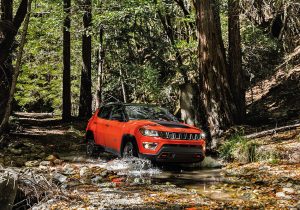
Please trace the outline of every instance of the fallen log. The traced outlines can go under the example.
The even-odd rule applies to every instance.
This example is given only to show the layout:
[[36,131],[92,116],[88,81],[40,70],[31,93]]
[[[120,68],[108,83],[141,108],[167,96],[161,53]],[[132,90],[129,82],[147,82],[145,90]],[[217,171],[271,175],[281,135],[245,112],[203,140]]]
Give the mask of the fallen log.
[[268,135],[276,134],[277,132],[281,132],[293,129],[299,127],[300,127],[300,123],[298,123],[296,124],[290,125],[272,129],[264,131],[251,134],[244,136],[245,138],[249,139],[253,138],[257,138],[262,137]]

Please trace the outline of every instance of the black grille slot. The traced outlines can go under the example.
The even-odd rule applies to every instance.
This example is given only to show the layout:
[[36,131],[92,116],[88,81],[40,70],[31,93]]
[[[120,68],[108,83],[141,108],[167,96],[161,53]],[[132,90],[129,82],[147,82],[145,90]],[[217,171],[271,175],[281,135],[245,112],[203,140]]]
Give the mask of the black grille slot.
[[160,137],[161,137],[165,139],[180,140],[199,140],[200,138],[200,134],[194,133],[186,133],[170,132],[160,132]]

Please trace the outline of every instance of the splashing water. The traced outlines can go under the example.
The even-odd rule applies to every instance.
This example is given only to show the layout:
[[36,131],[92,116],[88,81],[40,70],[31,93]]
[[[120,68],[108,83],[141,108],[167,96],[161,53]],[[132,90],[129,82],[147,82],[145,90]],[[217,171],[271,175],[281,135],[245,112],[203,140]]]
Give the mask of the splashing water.
[[157,168],[153,167],[153,166],[150,160],[141,159],[137,158],[124,158],[122,159],[116,159],[108,162],[105,167],[108,170],[117,172],[120,175],[125,175],[133,177],[141,177],[143,176],[150,177],[154,175],[160,174],[162,172]]

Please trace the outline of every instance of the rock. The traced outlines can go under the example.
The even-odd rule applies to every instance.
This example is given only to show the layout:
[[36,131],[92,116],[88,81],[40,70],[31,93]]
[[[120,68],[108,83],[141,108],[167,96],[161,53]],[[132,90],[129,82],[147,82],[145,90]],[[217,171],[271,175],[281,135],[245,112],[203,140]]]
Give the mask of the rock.
[[54,155],[49,155],[48,158],[47,156],[45,160],[53,162],[57,159],[58,159],[58,157]]
[[52,162],[56,165],[61,165],[63,162],[63,160],[57,159],[56,159]]
[[28,167],[35,167],[39,166],[39,161],[35,160],[33,161],[29,161],[25,162],[25,166]]
[[82,167],[80,170],[80,176],[81,180],[80,181],[85,184],[87,184],[91,183],[91,180],[92,172],[90,168],[85,166],[86,167]]
[[[4,177],[0,177],[0,204],[1,210],[11,210],[13,206],[17,191],[17,186],[14,179],[9,177],[10,178]],[[3,193],[4,192],[6,193]]]
[[283,192],[285,192],[289,194],[294,194],[295,192],[296,191],[292,188],[283,188],[283,190],[282,188]]
[[277,192],[276,195],[276,197],[283,199],[284,199],[288,200],[292,198],[291,196],[287,195],[283,192]]
[[97,176],[93,178],[92,177],[91,181],[93,184],[97,184],[102,182],[103,178],[101,176]]
[[22,154],[22,150],[21,149],[17,149],[10,147],[8,148],[9,152],[11,152],[13,154],[17,155],[21,155]]
[[63,173],[67,175],[72,175],[76,173],[75,168],[75,167],[69,164],[65,164],[67,165],[64,165],[63,169]]
[[41,161],[39,165],[42,166],[48,166],[46,167],[51,166],[54,164],[50,161]]
[[67,180],[67,176],[64,175],[56,172],[53,174],[53,179],[59,181],[57,182],[63,183]]

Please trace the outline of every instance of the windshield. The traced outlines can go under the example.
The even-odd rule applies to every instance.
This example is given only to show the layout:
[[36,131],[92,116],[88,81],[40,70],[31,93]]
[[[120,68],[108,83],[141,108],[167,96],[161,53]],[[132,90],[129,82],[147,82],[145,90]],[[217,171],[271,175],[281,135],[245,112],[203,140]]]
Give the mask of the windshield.
[[125,110],[129,118],[129,120],[142,119],[160,120],[167,121],[173,121],[178,122],[178,121],[175,116],[174,116],[166,110],[166,109],[155,106],[139,105],[127,105],[126,107],[125,105]]

